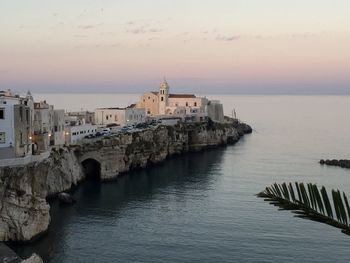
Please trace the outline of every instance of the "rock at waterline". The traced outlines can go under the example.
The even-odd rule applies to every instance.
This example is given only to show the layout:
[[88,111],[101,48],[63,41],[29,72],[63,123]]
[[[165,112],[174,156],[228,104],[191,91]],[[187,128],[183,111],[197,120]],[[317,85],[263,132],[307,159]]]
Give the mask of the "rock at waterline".
[[0,263],[17,263],[21,262],[21,259],[17,256],[15,252],[13,251],[3,243],[0,243]]
[[76,201],[70,194],[63,192],[58,194],[58,200],[59,200],[61,204],[72,204],[76,203]]
[[346,159],[340,160],[335,160],[337,159],[330,160],[326,159],[328,160],[321,159],[319,163],[322,165],[334,166],[343,167],[341,168],[346,168],[350,169],[350,160],[344,160]]
[[21,263],[43,263],[43,259],[42,261],[41,257],[34,253],[31,257],[27,259],[22,261]]

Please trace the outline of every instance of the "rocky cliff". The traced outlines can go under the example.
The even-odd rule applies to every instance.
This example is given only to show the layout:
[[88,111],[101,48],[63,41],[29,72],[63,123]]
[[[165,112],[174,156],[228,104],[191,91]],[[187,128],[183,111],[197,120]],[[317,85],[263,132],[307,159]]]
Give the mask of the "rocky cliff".
[[47,197],[69,189],[84,178],[92,162],[98,166],[101,179],[106,180],[116,179],[118,175],[131,169],[145,167],[150,164],[161,162],[171,155],[192,151],[197,151],[214,146],[232,144],[238,141],[240,137],[246,133],[251,133],[252,129],[248,125],[239,123],[223,124],[209,122],[202,124],[178,125],[174,127],[166,126],[159,126],[155,128],[133,133],[127,133],[85,141],[81,144],[53,150],[49,158],[41,162],[21,166],[0,168],[0,241],[30,241],[46,231],[50,223],[49,206],[46,201]]
[[252,133],[250,126],[243,124],[220,124],[210,123],[178,125],[176,126],[158,126],[157,128],[145,130],[140,132],[121,134],[111,137],[105,137],[101,139],[87,141],[81,144],[72,147],[78,158],[86,169],[90,169],[92,167],[85,167],[92,161],[99,164],[100,168],[100,178],[103,180],[112,180],[117,178],[119,174],[123,173],[135,168],[143,168],[151,164],[155,164],[164,160],[168,157],[175,154],[179,154],[191,151],[199,151],[209,147],[214,147],[220,145],[234,144],[242,136],[246,133]]
[[46,197],[55,193],[69,189],[84,177],[80,165],[75,156],[72,152],[66,149],[62,149],[60,153],[52,152],[49,158],[41,162],[28,164],[24,166],[8,167],[4,167],[0,168],[0,241],[14,240],[19,241],[28,241],[33,239],[47,230],[50,220],[49,209],[49,205],[46,201]]

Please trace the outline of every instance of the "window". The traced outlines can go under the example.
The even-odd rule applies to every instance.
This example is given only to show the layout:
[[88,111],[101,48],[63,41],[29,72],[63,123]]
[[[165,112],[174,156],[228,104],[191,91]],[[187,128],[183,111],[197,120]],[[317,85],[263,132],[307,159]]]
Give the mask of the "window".
[[194,106],[196,107],[197,106],[197,102],[194,102]]
[[188,102],[186,102],[186,106],[188,106]]
[[4,108],[0,108],[0,119],[5,119],[5,109]]
[[29,111],[30,110],[26,109],[26,116],[27,124],[31,123],[30,122],[29,117]]
[[24,133],[20,132],[20,145],[24,144],[23,143],[23,134]]
[[23,107],[20,107],[20,121],[24,120],[23,119]]
[[6,133],[4,132],[0,132],[0,144],[6,143]]
[[161,97],[161,101],[164,101],[164,97]]

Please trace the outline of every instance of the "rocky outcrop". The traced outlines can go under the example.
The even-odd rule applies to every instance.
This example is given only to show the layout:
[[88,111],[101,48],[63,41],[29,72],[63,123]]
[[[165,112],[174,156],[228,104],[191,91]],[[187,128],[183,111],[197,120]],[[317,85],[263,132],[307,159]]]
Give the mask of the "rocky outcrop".
[[19,263],[22,261],[21,259],[16,253],[3,243],[0,242],[0,263]]
[[75,152],[82,163],[92,160],[97,161],[100,165],[100,176],[102,180],[115,180],[120,174],[136,168],[143,168],[151,164],[158,163],[175,154],[179,154],[192,151],[199,151],[209,147],[215,147],[221,145],[234,144],[246,133],[251,133],[251,129],[249,125],[238,123],[228,123],[224,124],[210,122],[204,123],[183,124],[175,126],[159,126],[155,128],[133,133],[120,134],[112,137],[106,137],[94,140],[90,140],[82,144],[73,147]]
[[207,123],[171,126],[159,126],[155,128],[132,133],[125,133],[114,136],[88,140],[78,145],[52,150],[50,157],[43,161],[22,166],[0,168],[0,241],[30,241],[46,231],[50,222],[49,207],[46,198],[70,189],[85,177],[84,169],[97,165],[100,172],[101,180],[109,180],[116,179],[120,174],[135,168],[142,168],[162,161],[172,155],[192,151],[198,151],[210,147],[236,143],[243,134],[252,132],[250,126],[236,122],[221,124],[209,122]]
[[6,167],[0,169],[0,241],[7,241],[12,240],[21,241],[30,241],[46,231],[50,222],[49,205],[46,201],[46,197],[68,189],[77,184],[83,177],[83,173],[75,155],[71,151],[62,149],[60,153],[53,151],[49,158],[41,162],[28,164],[24,166]]
[[43,259],[42,261],[41,257],[34,253],[31,257],[27,259],[22,261],[21,263],[43,263]]
[[332,160],[326,159],[328,160],[321,159],[320,162],[321,165],[336,166],[344,168],[346,168],[350,169],[350,160],[342,159],[343,160],[338,160],[334,159]]
[[64,192],[57,194],[57,197],[61,204],[72,204],[76,203],[76,200],[69,194]]

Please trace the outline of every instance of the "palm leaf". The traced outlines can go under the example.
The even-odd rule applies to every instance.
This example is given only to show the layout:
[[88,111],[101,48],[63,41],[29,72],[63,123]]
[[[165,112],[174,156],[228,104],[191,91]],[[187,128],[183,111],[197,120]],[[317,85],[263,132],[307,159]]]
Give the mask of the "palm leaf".
[[332,209],[328,196],[327,192],[324,186],[321,188],[321,192],[324,204],[327,212],[327,216],[333,219],[333,214]]
[[[332,190],[332,204],[330,201],[325,187],[322,187],[320,191],[316,184],[307,183],[307,190],[304,184],[295,182],[295,188],[298,194],[298,198],[296,197],[292,183],[284,183],[280,185],[276,183],[267,188],[262,192],[256,195],[285,210],[293,210],[297,217],[304,218],[328,224],[338,228],[342,229],[342,232],[350,235],[350,227],[348,223],[350,219],[350,206],[346,195],[338,190]],[[336,218],[332,215],[334,210]]]

